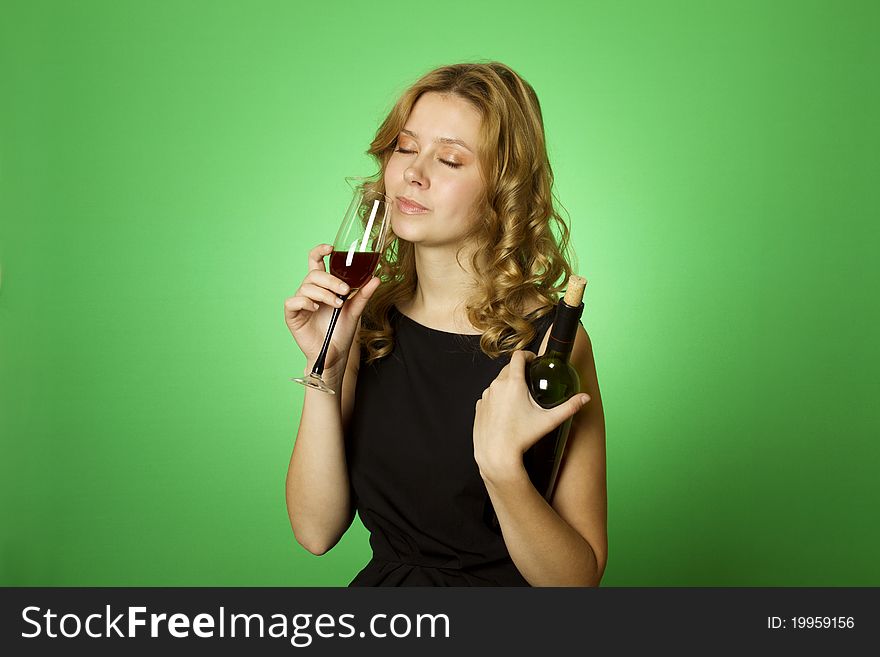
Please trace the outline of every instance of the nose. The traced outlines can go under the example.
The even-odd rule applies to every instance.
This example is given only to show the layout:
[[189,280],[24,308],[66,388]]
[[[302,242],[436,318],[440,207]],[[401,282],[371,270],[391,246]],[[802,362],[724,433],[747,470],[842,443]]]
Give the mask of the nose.
[[429,186],[428,180],[421,169],[416,167],[414,162],[414,164],[406,168],[404,172],[404,180],[409,184],[426,190]]

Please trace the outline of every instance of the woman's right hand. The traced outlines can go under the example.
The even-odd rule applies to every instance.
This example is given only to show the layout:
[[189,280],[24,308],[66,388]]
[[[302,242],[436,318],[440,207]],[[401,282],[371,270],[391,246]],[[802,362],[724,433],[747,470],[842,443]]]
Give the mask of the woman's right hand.
[[[295,295],[285,300],[284,309],[286,323],[295,341],[307,359],[306,373],[310,372],[321,350],[334,308],[339,307],[339,294],[346,295],[349,291],[348,286],[340,279],[327,272],[324,258],[332,252],[332,245],[320,244],[309,252],[308,272]],[[337,320],[325,360],[324,379],[341,377],[360,317],[367,302],[381,281],[373,276],[366,284],[347,298]]]

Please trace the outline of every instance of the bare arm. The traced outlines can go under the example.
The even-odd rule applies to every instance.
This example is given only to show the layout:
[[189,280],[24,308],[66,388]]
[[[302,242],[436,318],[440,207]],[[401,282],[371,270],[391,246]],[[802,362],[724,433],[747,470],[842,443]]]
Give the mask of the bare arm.
[[[499,419],[521,412],[524,419],[516,424],[525,425],[529,418],[553,417],[550,411],[539,409],[530,399],[521,372],[509,378],[500,376],[495,390],[484,394],[484,407],[478,402],[478,417],[483,413],[487,419],[479,424],[477,461],[502,529],[503,537],[511,557],[525,579],[533,586],[597,586],[601,580],[607,559],[605,451],[605,429],[604,416],[590,341],[583,328],[579,328],[572,355],[572,362],[580,374],[582,389],[592,399],[581,408],[574,397],[558,407],[555,425],[566,415],[573,415],[566,453],[551,507],[533,486],[523,465],[521,451],[510,452],[503,444],[513,435]],[[522,358],[515,354],[511,361],[522,369]],[[500,439],[493,445],[486,441],[489,437]]]
[[[351,524],[354,517],[354,510],[350,497],[350,487],[345,453],[344,434],[352,411],[359,358],[359,346],[356,339],[352,346],[341,388],[341,397],[306,388],[301,419],[286,479],[286,499],[290,523],[297,541],[306,549],[316,555],[324,554],[336,544]],[[325,375],[325,381],[337,390],[341,387]]]
[[[352,412],[360,352],[357,336],[361,314],[380,281],[375,277],[350,296],[342,306],[326,358],[322,379],[338,393],[333,395],[306,387],[299,428],[290,461],[285,486],[286,501],[290,523],[297,541],[313,554],[322,555],[334,546],[350,525],[354,515],[350,495],[350,487],[345,454],[345,429]],[[318,245],[309,252],[309,272],[295,295],[285,301],[285,319],[292,335],[306,357],[307,364],[304,374],[309,374],[318,357],[334,308],[340,306],[337,295],[349,293],[348,286],[326,271],[324,259],[332,249],[331,245]]]

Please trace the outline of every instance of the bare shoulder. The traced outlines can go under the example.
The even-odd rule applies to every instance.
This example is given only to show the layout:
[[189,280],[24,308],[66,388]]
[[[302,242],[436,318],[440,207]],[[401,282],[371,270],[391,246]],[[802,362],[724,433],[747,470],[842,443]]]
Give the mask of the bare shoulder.
[[589,335],[581,323],[577,331],[575,342],[572,351],[571,359],[572,363],[582,377],[586,373],[590,379],[595,378],[595,362],[592,342]]

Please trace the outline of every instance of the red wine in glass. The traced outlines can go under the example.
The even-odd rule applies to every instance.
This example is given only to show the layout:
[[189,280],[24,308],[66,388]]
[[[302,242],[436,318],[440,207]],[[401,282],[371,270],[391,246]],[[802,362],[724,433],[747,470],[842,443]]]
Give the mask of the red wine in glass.
[[333,250],[330,257],[330,273],[346,282],[352,290],[362,287],[371,277],[378,263],[380,253],[368,251],[364,252],[342,252]]

